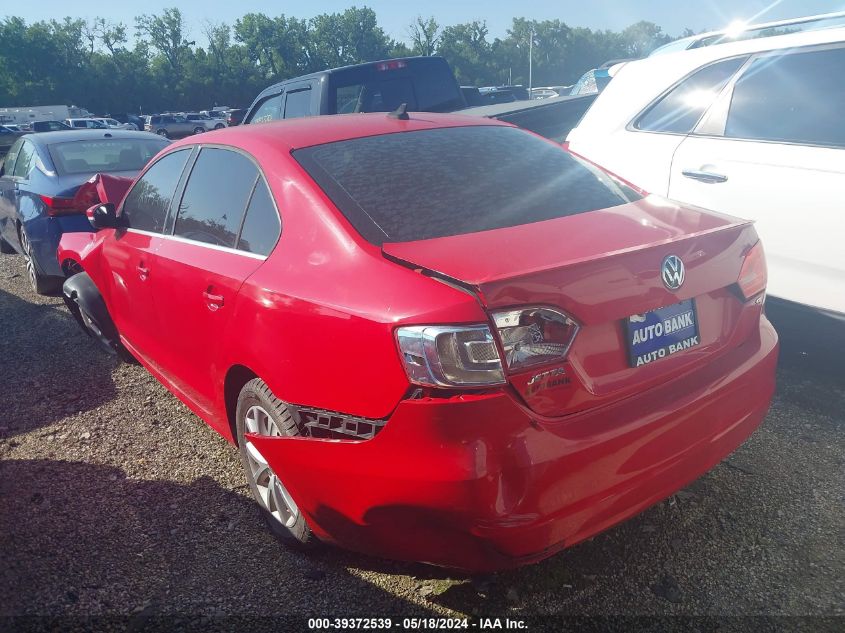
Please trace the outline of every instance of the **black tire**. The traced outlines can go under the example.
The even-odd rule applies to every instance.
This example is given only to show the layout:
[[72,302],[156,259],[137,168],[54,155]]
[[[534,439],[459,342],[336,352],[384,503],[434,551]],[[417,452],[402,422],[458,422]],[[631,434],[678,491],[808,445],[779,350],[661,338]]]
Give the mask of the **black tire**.
[[27,270],[27,276],[34,293],[41,295],[54,295],[59,289],[63,280],[59,278],[45,275],[41,271],[35,258],[32,251],[32,247],[24,228],[20,226],[20,239]]
[[207,130],[204,127],[198,126],[194,128],[193,133],[196,134],[194,135],[203,133]]
[[215,125],[215,128],[213,129],[217,130],[222,129],[225,127],[222,123],[218,123],[219,124]]
[[14,248],[7,242],[5,240],[1,235],[0,238],[0,253],[7,254],[15,254],[16,252]]
[[[247,481],[263,517],[273,535],[287,547],[302,550],[311,549],[317,545],[318,541],[307,524],[301,511],[297,511],[297,515],[291,526],[283,524],[281,519],[272,512],[263,498],[253,474],[253,467],[250,461],[248,441],[245,437],[248,413],[254,407],[258,407],[268,414],[281,436],[295,436],[300,434],[295,420],[285,403],[277,398],[261,379],[256,378],[247,382],[241,390],[238,398],[236,412],[236,424],[237,440]],[[270,468],[270,473],[275,474]]]
[[169,138],[169,135],[166,129],[162,128],[156,130],[156,134],[165,138]]

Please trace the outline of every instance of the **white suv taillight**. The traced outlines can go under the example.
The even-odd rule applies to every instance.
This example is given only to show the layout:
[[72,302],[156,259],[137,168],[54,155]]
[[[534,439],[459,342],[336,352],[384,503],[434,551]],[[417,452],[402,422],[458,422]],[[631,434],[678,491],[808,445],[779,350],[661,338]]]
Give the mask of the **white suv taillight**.
[[397,341],[407,375],[411,382],[424,385],[451,386],[487,386],[505,384],[501,360],[488,325],[473,326],[414,326],[397,328]]
[[767,267],[762,242],[758,241],[749,251],[746,255],[743,262],[738,281],[738,286],[742,294],[746,301],[761,293],[765,290],[767,283]]
[[492,313],[505,356],[506,366],[510,371],[519,370],[531,366],[564,360],[579,329],[578,324],[571,318],[559,311],[543,307],[531,307],[497,312]]

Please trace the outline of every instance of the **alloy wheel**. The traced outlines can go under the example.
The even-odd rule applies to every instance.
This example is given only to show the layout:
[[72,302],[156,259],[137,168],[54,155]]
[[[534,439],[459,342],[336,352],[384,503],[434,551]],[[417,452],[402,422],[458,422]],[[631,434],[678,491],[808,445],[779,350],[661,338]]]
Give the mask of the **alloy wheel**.
[[33,289],[37,291],[37,273],[31,251],[31,245],[25,231],[21,227],[20,238],[21,244],[29,281]]
[[[257,499],[268,512],[285,527],[290,528],[295,524],[299,515],[299,509],[282,482],[264,457],[248,437],[244,437],[245,447],[251,475],[256,487]],[[244,420],[245,432],[268,437],[279,437],[283,435],[270,415],[261,405],[253,405],[247,411]]]

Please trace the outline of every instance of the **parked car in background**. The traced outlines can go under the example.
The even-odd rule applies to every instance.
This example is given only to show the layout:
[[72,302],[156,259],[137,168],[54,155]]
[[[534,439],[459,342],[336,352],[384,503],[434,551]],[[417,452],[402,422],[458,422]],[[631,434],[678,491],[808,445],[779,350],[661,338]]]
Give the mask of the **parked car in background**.
[[653,57],[626,65],[568,137],[570,148],[653,193],[698,206],[753,219],[765,243],[770,271],[769,295],[845,319],[845,215],[842,204],[845,179],[845,132],[841,106],[845,101],[845,28],[840,27],[737,42]]
[[198,113],[207,116],[213,119],[216,119],[224,121],[227,119],[230,108],[223,109],[203,110]]
[[166,138],[179,138],[206,131],[205,125],[197,122],[189,121],[183,116],[175,114],[163,114],[159,115],[146,116],[145,130]]
[[210,117],[210,116],[199,113],[186,113],[184,115],[187,121],[194,123],[194,133],[201,133],[207,131],[224,128],[227,124],[222,119]]
[[72,130],[22,136],[12,147],[0,169],[0,250],[5,253],[18,252],[25,257],[30,284],[36,293],[47,294],[59,288],[65,275],[56,258],[56,248],[63,233],[77,231],[90,232],[92,228],[85,215],[86,205],[80,205],[74,198],[80,186],[97,173],[134,177],[147,162],[166,145],[167,141],[146,133],[125,131]]
[[246,113],[246,109],[233,109],[228,111],[226,115],[226,122],[228,127],[236,126],[241,124]]
[[530,97],[528,89],[521,85],[503,85],[494,87],[499,90],[507,90],[513,93],[517,100],[529,100]]
[[101,123],[106,127],[110,129],[120,129],[137,131],[138,127],[132,122],[121,122],[114,118],[108,117],[91,117],[90,119]]
[[762,421],[773,393],[778,338],[762,311],[766,280],[762,248],[751,223],[645,196],[596,167],[528,131],[478,117],[411,112],[406,118],[382,114],[324,117],[238,127],[179,141],[156,157],[118,205],[99,205],[90,214],[99,230],[92,240],[66,234],[58,255],[85,270],[64,282],[64,299],[83,327],[113,350],[125,348],[212,427],[239,446],[246,480],[273,534],[299,548],[320,539],[381,556],[482,572],[538,561],[626,519],[682,488],[733,452]]
[[134,128],[125,128],[128,129],[135,129],[141,131],[144,129],[144,120],[140,116],[128,113],[120,113],[109,116],[112,118],[123,124],[130,124],[134,126]]
[[74,129],[108,129],[109,127],[103,120],[90,118],[71,118],[64,121],[65,124]]
[[38,133],[47,132],[64,131],[73,129],[68,125],[60,121],[46,120],[44,121],[38,121],[31,123],[30,127],[32,131]]
[[549,87],[540,87],[536,88],[532,88],[531,93],[531,100],[539,99],[543,99],[555,97],[560,96],[560,93],[556,89]]
[[11,131],[14,132],[21,132],[25,131],[24,126],[17,124],[10,124],[12,123],[3,125],[6,129]]
[[0,160],[6,154],[11,147],[23,133],[17,129],[14,129],[13,126],[0,125]]
[[510,89],[494,87],[482,87],[478,89],[482,105],[490,105],[502,103],[511,103],[518,100],[515,94]]
[[474,86],[460,86],[460,89],[465,101],[467,107],[472,107],[484,105],[478,88]]
[[610,82],[612,78],[609,68],[597,68],[588,71],[582,75],[579,79],[573,86],[569,94],[572,96],[578,96],[592,94],[597,94],[603,91]]
[[242,120],[246,124],[307,116],[364,112],[394,111],[405,102],[409,111],[424,111],[445,112],[464,108],[465,102],[453,73],[445,59],[436,56],[393,59],[331,69],[283,81],[264,90],[255,100]]
[[722,30],[703,33],[675,40],[657,48],[651,52],[649,56],[661,55],[686,50],[752,39],[770,37],[798,32],[824,29],[839,26],[845,26],[845,12],[830,13],[789,19],[751,25],[740,23],[735,23]]

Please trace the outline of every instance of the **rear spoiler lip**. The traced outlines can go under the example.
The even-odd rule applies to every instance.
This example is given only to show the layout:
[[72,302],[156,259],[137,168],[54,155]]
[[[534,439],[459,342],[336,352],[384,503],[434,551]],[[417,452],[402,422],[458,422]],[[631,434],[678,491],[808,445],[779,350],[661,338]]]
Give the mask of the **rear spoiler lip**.
[[437,276],[450,283],[466,289],[476,295],[480,294],[481,287],[485,284],[498,282],[506,280],[516,280],[553,269],[573,266],[603,258],[610,259],[654,247],[662,246],[721,232],[738,229],[753,225],[753,220],[738,220],[737,221],[709,229],[684,234],[676,237],[645,243],[631,247],[568,260],[522,270],[506,277],[488,276],[472,279],[461,279],[449,274],[396,255],[384,249],[392,244],[385,242],[382,246],[382,255],[387,259],[411,269],[432,276]]

